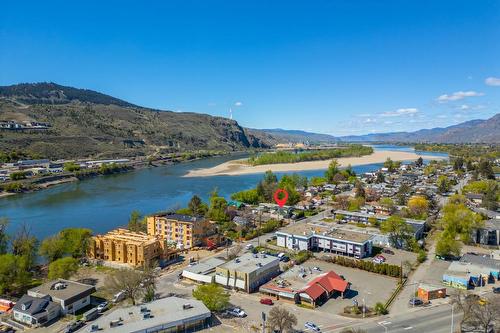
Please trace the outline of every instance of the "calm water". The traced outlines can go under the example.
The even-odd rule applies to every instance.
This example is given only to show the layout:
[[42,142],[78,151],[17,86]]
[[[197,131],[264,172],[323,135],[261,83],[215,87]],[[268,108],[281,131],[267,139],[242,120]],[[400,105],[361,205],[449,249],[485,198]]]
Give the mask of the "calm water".
[[[186,178],[182,177],[188,170],[213,166],[234,158],[226,156],[168,166],[140,170],[124,174],[99,177],[79,182],[60,185],[41,191],[0,199],[0,216],[8,217],[11,222],[9,231],[14,232],[21,223],[25,222],[30,226],[34,234],[40,239],[56,233],[64,227],[87,227],[98,233],[104,232],[119,226],[126,225],[131,211],[138,210],[144,214],[154,213],[160,210],[185,206],[194,193],[206,200],[214,188],[218,189],[219,194],[227,198],[234,192],[251,188],[262,178],[262,174],[234,176],[218,176],[199,178]],[[353,167],[357,173],[373,171],[381,167],[380,163]],[[324,170],[303,171],[299,173],[309,177],[324,175]],[[384,146],[376,146],[375,149],[392,150],[412,149],[408,147]],[[425,157],[430,157],[426,152]]]

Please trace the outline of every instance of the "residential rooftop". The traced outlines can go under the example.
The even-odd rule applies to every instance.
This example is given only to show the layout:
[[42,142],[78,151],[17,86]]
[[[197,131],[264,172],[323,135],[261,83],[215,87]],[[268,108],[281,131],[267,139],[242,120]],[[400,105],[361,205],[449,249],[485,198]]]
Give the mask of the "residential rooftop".
[[363,243],[371,239],[373,236],[369,234],[357,232],[353,232],[344,230],[336,228],[333,223],[331,227],[324,224],[308,223],[297,223],[286,227],[276,232],[278,234],[284,234],[295,235],[299,236],[310,237],[314,235],[321,235],[325,237],[332,238],[336,240],[344,240],[362,244]]
[[205,217],[187,215],[174,213],[161,213],[159,214],[155,214],[155,217],[160,217],[174,220],[184,222],[195,222],[205,220]]
[[248,252],[220,266],[222,268],[232,271],[236,271],[240,272],[249,273],[254,271],[274,261],[279,262],[278,258],[274,256],[262,254],[255,254]]
[[[205,305],[201,301],[184,299],[177,297],[169,297],[160,299],[147,304],[120,308],[105,314],[97,319],[91,324],[99,326],[101,332],[114,332],[118,333],[125,332],[146,332],[147,329],[158,328],[156,331],[166,330],[191,321],[207,319],[211,317],[211,313]],[[110,327],[110,322],[115,321],[120,321],[121,318],[121,324],[113,328]],[[149,310],[150,318],[146,319],[143,318],[144,309]],[[140,311],[142,306],[143,312]]]
[[67,280],[61,279],[48,282],[41,285],[28,290],[28,295],[39,297],[43,297],[49,294],[53,299],[64,300],[69,300],[76,296],[85,297],[95,292],[96,290],[94,286],[74,281]]

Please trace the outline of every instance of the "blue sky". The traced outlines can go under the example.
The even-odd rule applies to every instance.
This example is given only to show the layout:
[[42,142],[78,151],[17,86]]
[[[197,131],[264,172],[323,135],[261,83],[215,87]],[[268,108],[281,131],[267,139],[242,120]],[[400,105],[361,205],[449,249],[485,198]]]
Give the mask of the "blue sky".
[[140,105],[161,109],[196,112],[227,116],[230,107],[240,124],[250,127],[299,129],[339,135],[408,130],[450,125],[470,119],[485,118],[498,113],[500,106],[500,1],[332,1],[181,1],[10,1],[3,3],[0,13],[0,85],[28,82],[48,81],[100,91]]

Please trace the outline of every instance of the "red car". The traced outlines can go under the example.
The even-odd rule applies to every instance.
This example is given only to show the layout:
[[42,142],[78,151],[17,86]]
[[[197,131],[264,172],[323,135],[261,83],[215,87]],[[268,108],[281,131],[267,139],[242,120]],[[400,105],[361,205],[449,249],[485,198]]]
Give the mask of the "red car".
[[272,300],[273,299],[265,298],[261,298],[260,301],[261,304],[269,305],[273,305],[274,304]]

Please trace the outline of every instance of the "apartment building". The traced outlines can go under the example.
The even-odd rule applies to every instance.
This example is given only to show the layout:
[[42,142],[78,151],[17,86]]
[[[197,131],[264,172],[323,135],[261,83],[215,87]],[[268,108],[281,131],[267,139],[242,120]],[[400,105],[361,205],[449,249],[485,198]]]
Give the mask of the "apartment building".
[[[375,219],[378,223],[382,223],[391,217],[387,215],[375,214],[370,214],[361,212],[341,210],[332,210],[332,217],[341,221],[346,222],[362,223],[367,225],[370,224],[370,219]],[[424,233],[426,220],[420,220],[410,219],[404,218],[405,222],[413,228],[414,232],[413,237],[418,240],[422,238]]]
[[168,251],[163,243],[155,237],[139,232],[134,232],[124,229],[117,229],[106,233],[108,234],[93,236],[89,248],[89,258],[131,265],[132,266],[141,266],[149,263],[153,260],[158,259],[165,255]]
[[372,241],[373,236],[366,233],[352,232],[333,227],[328,227],[324,225],[309,223],[300,223],[291,225],[276,232],[278,246],[300,251],[301,250],[320,251],[361,258],[371,255],[373,242]]
[[147,233],[151,236],[157,236],[173,244],[180,249],[187,249],[199,246],[206,246],[210,247],[216,245],[221,241],[217,231],[216,225],[205,218],[171,213],[165,214],[155,215],[147,218]]

